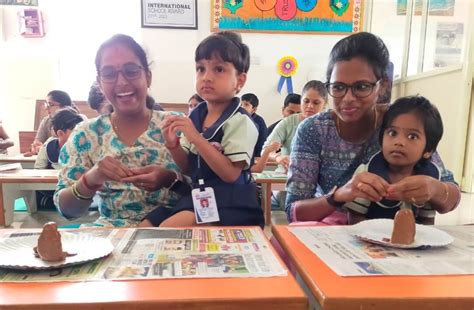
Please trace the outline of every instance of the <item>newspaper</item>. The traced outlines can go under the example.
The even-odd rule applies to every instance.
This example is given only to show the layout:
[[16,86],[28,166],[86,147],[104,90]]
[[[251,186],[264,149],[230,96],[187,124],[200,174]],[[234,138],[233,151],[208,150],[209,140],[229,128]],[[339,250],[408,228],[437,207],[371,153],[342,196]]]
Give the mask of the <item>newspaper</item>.
[[474,274],[474,226],[464,225],[466,226],[438,226],[437,228],[449,233],[454,239],[453,243],[444,247],[417,249],[398,249],[365,242],[358,239],[350,234],[351,226],[301,227],[290,227],[289,230],[339,276],[366,276],[389,275],[459,275]]
[[[276,257],[262,231],[258,228],[204,228],[182,229],[155,229],[71,230],[67,233],[84,234],[91,234],[95,237],[108,238],[114,246],[114,250],[112,254],[105,258],[79,265],[42,271],[22,271],[0,268],[0,282],[37,282],[133,279],[194,278],[227,277],[262,277],[283,276],[287,275],[287,271]],[[38,230],[33,231],[17,230],[0,230],[0,243],[7,238],[14,238],[34,234],[40,234]]]

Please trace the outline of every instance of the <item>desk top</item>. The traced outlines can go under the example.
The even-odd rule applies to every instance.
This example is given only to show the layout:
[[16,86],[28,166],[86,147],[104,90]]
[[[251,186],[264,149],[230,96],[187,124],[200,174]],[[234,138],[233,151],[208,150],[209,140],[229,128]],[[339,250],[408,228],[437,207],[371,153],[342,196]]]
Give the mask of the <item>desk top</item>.
[[0,155],[0,163],[35,163],[37,156],[38,155],[29,156],[31,157],[26,157],[22,154],[17,154],[19,155]]
[[265,171],[261,173],[252,173],[253,178],[254,178],[257,183],[286,183],[287,179],[287,175],[285,174],[272,171]]
[[4,171],[0,172],[0,183],[58,183],[58,171],[53,169],[16,169],[18,170]]
[[315,255],[289,231],[287,226],[272,226],[272,232],[290,258],[294,263],[298,273],[324,310],[343,309],[383,309],[387,310],[404,309],[415,309],[419,310],[430,309],[473,309],[474,301],[474,275],[444,276],[385,276],[363,277],[342,277],[333,272],[328,266]]
[[162,309],[251,309],[275,308],[288,309],[307,309],[307,298],[291,274],[283,276],[254,278],[223,278],[127,280],[78,282],[0,283],[0,308],[5,309],[72,309]]

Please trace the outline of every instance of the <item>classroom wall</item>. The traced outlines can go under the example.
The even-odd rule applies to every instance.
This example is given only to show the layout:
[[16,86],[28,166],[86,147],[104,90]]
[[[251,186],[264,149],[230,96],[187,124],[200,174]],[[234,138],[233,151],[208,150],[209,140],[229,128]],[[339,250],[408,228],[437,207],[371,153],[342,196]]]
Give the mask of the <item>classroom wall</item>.
[[[38,7],[44,15],[46,37],[42,38],[22,38],[18,31],[17,11],[23,7],[17,6],[2,6],[4,35],[0,43],[0,64],[2,68],[0,75],[0,99],[2,103],[8,103],[8,107],[2,109],[0,117],[4,118],[4,125],[14,138],[18,130],[31,130],[33,121],[31,109],[36,99],[45,97],[46,93],[52,89],[65,89],[75,100],[85,100],[90,86],[95,77],[94,60],[95,52],[100,43],[114,33],[124,32],[133,36],[144,46],[152,63],[153,81],[150,92],[158,102],[185,102],[194,92],[194,51],[198,43],[210,33],[210,0],[198,0],[198,30],[180,30],[153,28],[141,28],[140,13],[140,4],[136,1],[117,2],[110,0],[95,1],[91,0],[76,1],[68,0],[41,0]],[[261,104],[258,111],[269,125],[281,117],[281,105],[286,94],[286,86],[281,95],[276,90],[279,77],[276,70],[277,61],[284,56],[293,54],[299,62],[299,71],[293,79],[294,90],[299,93],[305,82],[311,79],[325,79],[325,70],[330,49],[343,35],[303,35],[242,33],[243,41],[250,46],[252,62],[247,82],[241,93],[254,92],[259,96]],[[9,121],[16,114],[25,115],[21,120]]]

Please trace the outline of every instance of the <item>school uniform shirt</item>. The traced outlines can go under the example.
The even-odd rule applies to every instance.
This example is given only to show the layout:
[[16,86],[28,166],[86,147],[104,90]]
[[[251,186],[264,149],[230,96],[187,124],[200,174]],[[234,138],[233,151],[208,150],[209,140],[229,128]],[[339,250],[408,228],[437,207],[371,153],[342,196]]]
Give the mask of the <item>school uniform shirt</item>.
[[256,145],[254,151],[254,155],[255,157],[259,157],[262,151],[263,146],[267,138],[267,127],[265,122],[263,118],[255,113],[254,112],[251,116],[252,120],[254,121],[257,126],[258,132],[258,137]]
[[[353,201],[345,204],[344,207],[351,210],[364,215],[368,219],[386,218],[393,219],[396,213],[400,208],[402,204],[411,207],[417,222],[422,222],[422,219],[433,219],[436,212],[430,204],[425,204],[421,209],[408,202],[397,201],[384,199],[378,202],[372,202],[368,200],[360,198],[357,198]],[[358,167],[353,176],[363,172],[369,172],[377,175],[383,178],[390,183],[389,176],[389,164],[385,159],[382,152],[380,151],[371,158],[367,164],[363,164]],[[440,169],[433,163],[427,160],[417,164],[414,168],[413,175],[423,175],[430,176],[436,179],[440,180]]]
[[[235,97],[219,118],[213,125],[206,129],[203,128],[203,123],[207,113],[207,103],[202,103],[192,110],[189,116],[197,129],[202,135],[207,140],[224,155],[228,157],[231,162],[245,161],[246,165],[240,178],[235,182],[246,182],[244,174],[249,172],[244,172],[252,166],[254,149],[258,138],[258,131],[255,124],[243,108],[240,107],[240,102],[239,98]],[[208,166],[202,158],[198,159],[198,153],[194,145],[189,143],[186,137],[181,137],[181,146],[190,155],[188,164],[189,166],[188,170],[192,173],[191,177],[194,183],[201,177],[205,180],[211,180],[214,182],[223,182]]]
[[60,169],[60,166],[58,162],[60,150],[61,149],[58,138],[54,137],[50,137],[41,147],[38,153],[34,166],[35,169]]

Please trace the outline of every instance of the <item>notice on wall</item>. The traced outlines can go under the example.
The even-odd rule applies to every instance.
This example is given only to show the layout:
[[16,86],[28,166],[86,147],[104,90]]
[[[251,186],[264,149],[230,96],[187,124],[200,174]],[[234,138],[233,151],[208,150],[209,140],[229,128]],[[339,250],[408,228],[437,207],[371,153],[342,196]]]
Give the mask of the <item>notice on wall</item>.
[[142,27],[172,28],[191,29],[197,29],[197,0],[142,0]]
[[436,41],[434,63],[434,67],[444,67],[461,63],[462,51],[463,45],[464,23],[448,22],[439,22],[437,25],[436,37]]

